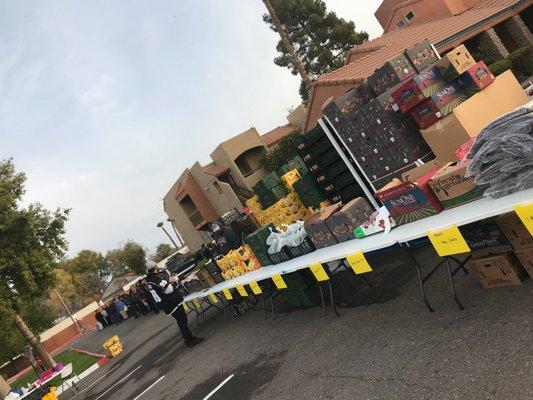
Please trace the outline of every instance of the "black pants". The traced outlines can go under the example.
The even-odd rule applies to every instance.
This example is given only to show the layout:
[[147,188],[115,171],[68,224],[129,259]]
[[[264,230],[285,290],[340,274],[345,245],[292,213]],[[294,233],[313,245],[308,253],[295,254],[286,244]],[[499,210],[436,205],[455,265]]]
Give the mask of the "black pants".
[[188,326],[188,320],[187,315],[185,311],[182,306],[178,306],[176,310],[170,315],[176,320],[182,336],[186,344],[190,343],[194,337]]

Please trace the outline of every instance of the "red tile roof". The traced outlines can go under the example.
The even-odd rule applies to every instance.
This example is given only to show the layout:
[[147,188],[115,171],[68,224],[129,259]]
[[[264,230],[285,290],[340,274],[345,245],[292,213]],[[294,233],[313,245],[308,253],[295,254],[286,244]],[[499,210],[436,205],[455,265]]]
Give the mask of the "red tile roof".
[[223,174],[228,171],[229,171],[229,167],[224,165],[213,163],[203,168],[203,172],[210,175],[217,177]]
[[[319,78],[314,82],[311,97],[308,108],[308,116],[304,131],[311,130],[322,115],[321,109],[324,101],[331,96],[336,97],[360,83],[369,76],[386,61],[410,46],[428,38],[441,52],[446,51],[505,19],[517,13],[532,4],[533,0],[481,0],[469,10],[457,15],[410,26],[390,32],[354,48],[347,55],[348,64]],[[353,62],[349,61],[354,58]]]
[[300,128],[296,126],[289,124],[285,124],[287,125],[279,126],[266,133],[261,136],[264,143],[268,148],[276,144],[280,140],[291,133],[298,131]]

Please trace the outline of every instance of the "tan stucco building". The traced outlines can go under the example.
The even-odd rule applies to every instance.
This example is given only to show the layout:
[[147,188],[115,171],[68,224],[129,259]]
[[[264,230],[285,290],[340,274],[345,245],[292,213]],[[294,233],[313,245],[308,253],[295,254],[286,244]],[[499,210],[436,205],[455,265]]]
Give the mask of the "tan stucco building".
[[287,116],[288,124],[276,128],[261,136],[253,127],[226,140],[218,145],[210,155],[213,162],[203,166],[198,162],[183,171],[177,180],[163,198],[164,210],[192,254],[199,250],[203,244],[211,240],[208,230],[208,223],[218,219],[225,213],[233,209],[242,210],[245,201],[253,195],[252,186],[264,176],[265,172],[260,165],[260,160],[264,152],[273,147],[284,137],[292,132],[301,131],[305,122],[306,112],[304,106],[299,106]]

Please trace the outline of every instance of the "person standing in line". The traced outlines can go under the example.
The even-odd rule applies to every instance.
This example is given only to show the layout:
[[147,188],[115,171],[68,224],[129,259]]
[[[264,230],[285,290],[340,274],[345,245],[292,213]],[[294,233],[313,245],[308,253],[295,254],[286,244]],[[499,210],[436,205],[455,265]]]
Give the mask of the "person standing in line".
[[112,325],[112,322],[110,316],[107,311],[105,306],[102,306],[100,310],[100,312],[104,319],[106,323],[105,325],[106,327]]
[[183,299],[178,289],[178,282],[172,279],[169,273],[165,270],[158,270],[156,266],[149,268],[146,280],[148,289],[155,302],[161,305],[161,307],[166,314],[171,316],[176,320],[182,336],[187,347],[193,347],[201,343],[204,339],[193,335],[188,326],[188,320],[187,315],[182,305]]
[[125,305],[121,298],[117,298],[115,302],[115,306],[117,310],[117,311],[124,320],[126,320],[128,317],[126,310]]

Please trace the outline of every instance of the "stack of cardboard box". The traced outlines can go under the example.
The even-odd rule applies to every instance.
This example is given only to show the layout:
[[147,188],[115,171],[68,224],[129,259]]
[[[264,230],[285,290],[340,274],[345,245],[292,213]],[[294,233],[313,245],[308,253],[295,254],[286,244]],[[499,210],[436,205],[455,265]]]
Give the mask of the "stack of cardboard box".
[[470,97],[452,110],[450,114],[441,119],[437,119],[434,124],[420,131],[423,137],[430,147],[437,158],[446,162],[452,162],[457,160],[456,152],[465,142],[477,136],[486,125],[504,114],[528,102],[528,98],[521,86],[511,71],[509,70],[496,77],[492,83],[481,91]]
[[346,147],[363,173],[375,188],[379,189],[387,184],[393,177],[399,177],[402,171],[413,166],[417,160],[428,161],[435,157],[421,136],[418,127],[412,118],[403,112],[405,104],[409,104],[410,98],[405,98],[401,109],[391,95],[411,81],[418,70],[412,64],[420,68],[438,59],[429,42],[426,41],[398,55],[387,62],[358,87],[324,106],[323,112],[334,127]]
[[483,221],[460,228],[461,232],[472,251],[471,259],[469,260],[468,265],[473,274],[485,288],[502,287],[512,285],[519,285],[528,275],[533,277],[533,238],[525,226],[514,212],[512,212],[493,219]]

